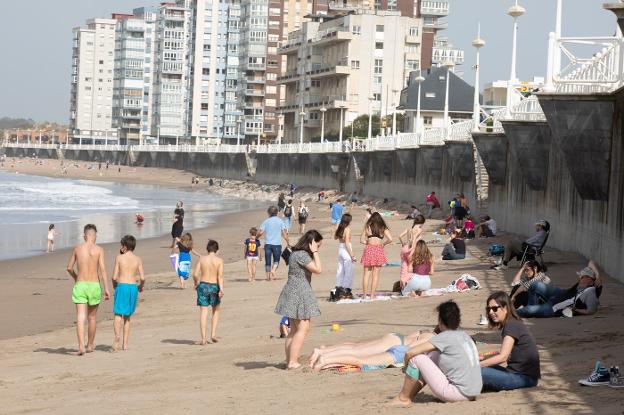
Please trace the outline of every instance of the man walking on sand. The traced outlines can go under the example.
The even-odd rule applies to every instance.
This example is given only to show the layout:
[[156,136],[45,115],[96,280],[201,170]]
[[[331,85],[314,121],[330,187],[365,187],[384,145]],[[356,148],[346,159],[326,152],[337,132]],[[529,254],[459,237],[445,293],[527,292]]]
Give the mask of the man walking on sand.
[[[96,244],[97,227],[91,223],[84,226],[84,238],[85,242],[78,245],[73,249],[67,268],[68,273],[72,276],[75,282],[72,293],[72,300],[76,307],[76,325],[79,349],[78,355],[93,352],[96,329],[96,321],[98,305],[100,304],[102,291],[100,283],[100,279],[104,286],[104,299],[109,300],[108,278],[104,261],[104,250]],[[84,325],[88,320],[88,339],[85,351],[84,338]],[[77,272],[73,269],[77,266]]]

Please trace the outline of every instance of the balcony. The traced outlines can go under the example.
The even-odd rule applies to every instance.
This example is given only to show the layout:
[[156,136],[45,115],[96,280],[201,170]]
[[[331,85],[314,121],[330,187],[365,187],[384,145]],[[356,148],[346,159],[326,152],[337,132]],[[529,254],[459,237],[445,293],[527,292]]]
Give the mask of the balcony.
[[308,40],[308,42],[316,46],[323,45],[327,45],[347,41],[351,41],[354,35],[348,29],[341,27],[335,27],[321,31],[320,30],[314,38]]
[[263,90],[261,89],[246,89],[245,91],[245,95],[248,96],[258,97],[262,97],[265,95]]
[[313,67],[312,71],[307,71],[306,74],[310,76],[312,79],[316,79],[325,77],[338,76],[346,76],[350,75],[351,68],[348,65],[348,60],[344,59],[334,64],[319,65],[318,67]]
[[304,110],[319,109],[322,107],[329,108],[339,108],[342,106],[347,107],[349,104],[345,95],[333,95],[325,96],[311,95],[305,97],[302,104],[301,100],[294,102],[287,102],[282,106],[278,107],[278,110],[283,113],[288,113],[293,112],[298,113],[301,109],[303,104]]
[[266,63],[247,63],[247,70],[266,70]]
[[448,22],[439,20],[437,19],[433,20],[429,20],[425,19],[423,23],[423,27],[427,29],[442,30],[447,29],[448,27]]
[[277,82],[282,84],[294,82],[298,81],[300,77],[300,75],[297,71],[297,70],[286,71],[283,75],[277,77]]
[[319,119],[304,119],[304,126],[307,128],[320,128],[321,126],[321,120]]
[[296,53],[301,46],[302,45],[302,41],[301,37],[296,37],[298,38],[293,38],[286,41],[281,44],[278,48],[278,54],[289,54],[294,52]]
[[412,44],[419,44],[421,43],[421,39],[417,36],[411,35],[406,35],[405,38],[405,43]]
[[425,0],[421,2],[421,15],[426,16],[447,16],[449,13],[449,5],[448,1],[429,1]]
[[442,64],[446,62],[450,61],[457,65],[464,63],[464,50],[456,49],[448,47],[434,47],[432,54],[432,63],[437,64]]
[[257,78],[246,78],[245,81],[248,84],[262,84],[266,83],[266,78],[264,77],[261,77]]

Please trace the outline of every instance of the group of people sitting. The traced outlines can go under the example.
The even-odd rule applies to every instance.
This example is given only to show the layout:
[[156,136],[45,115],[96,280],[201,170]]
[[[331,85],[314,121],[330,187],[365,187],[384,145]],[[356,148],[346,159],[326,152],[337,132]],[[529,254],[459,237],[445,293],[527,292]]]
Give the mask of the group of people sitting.
[[485,309],[490,327],[501,330],[502,344],[499,352],[490,357],[480,356],[474,340],[460,329],[461,315],[459,306],[452,300],[441,303],[436,309],[438,314],[437,325],[433,332],[417,331],[411,334],[389,333],[380,338],[360,343],[344,343],[336,346],[315,348],[309,363],[315,371],[346,365],[360,366],[365,370],[392,366],[403,367],[405,374],[403,386],[391,405],[408,406],[424,385],[429,385],[434,396],[444,402],[472,401],[484,390],[494,391],[507,390],[536,386],[540,377],[540,359],[535,341],[513,307],[512,301],[506,293],[498,291],[488,297]]

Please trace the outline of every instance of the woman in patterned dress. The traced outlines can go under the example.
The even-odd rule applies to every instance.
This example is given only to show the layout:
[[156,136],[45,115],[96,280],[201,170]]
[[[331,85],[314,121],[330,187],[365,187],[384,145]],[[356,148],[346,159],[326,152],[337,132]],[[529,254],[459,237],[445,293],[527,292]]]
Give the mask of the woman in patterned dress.
[[360,242],[366,245],[361,260],[364,267],[363,282],[363,298],[367,298],[367,291],[371,299],[375,299],[379,278],[380,270],[388,261],[384,251],[384,247],[392,242],[392,236],[385,222],[382,217],[378,212],[374,212],[367,221],[361,235]]
[[288,279],[280,295],[275,309],[275,313],[289,318],[291,329],[285,341],[286,369],[295,369],[302,366],[298,361],[301,350],[310,328],[311,318],[321,315],[317,301],[311,286],[311,276],[322,272],[321,263],[318,251],[322,243],[322,235],[315,230],[308,230],[299,240],[296,245],[292,247],[292,253],[289,259]]

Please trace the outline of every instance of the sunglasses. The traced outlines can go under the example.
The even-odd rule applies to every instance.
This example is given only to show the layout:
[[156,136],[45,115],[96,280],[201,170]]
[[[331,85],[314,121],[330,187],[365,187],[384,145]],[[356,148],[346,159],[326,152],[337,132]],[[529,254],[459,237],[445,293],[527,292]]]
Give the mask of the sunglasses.
[[491,311],[495,312],[495,313],[501,308],[503,307],[499,306],[493,306],[491,307],[487,306],[486,308],[486,312],[489,313]]

